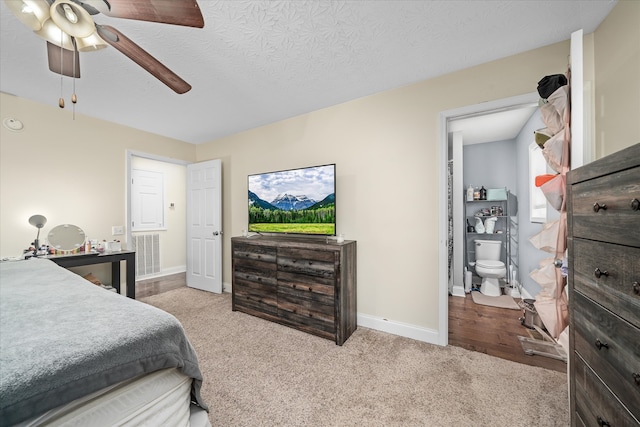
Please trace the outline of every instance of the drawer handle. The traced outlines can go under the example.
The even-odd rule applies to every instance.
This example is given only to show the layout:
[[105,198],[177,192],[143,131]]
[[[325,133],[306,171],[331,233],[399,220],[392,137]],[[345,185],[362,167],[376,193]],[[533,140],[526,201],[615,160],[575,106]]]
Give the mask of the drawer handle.
[[603,276],[608,277],[609,275],[608,271],[603,271],[598,268],[596,268],[594,272],[595,277],[597,278],[601,278],[601,276]]
[[596,338],[595,345],[600,351],[603,348],[609,349],[609,345],[606,343],[601,342],[598,338],[597,340]]
[[607,210],[607,205],[603,203],[604,204],[599,204],[597,201],[593,206],[593,211],[595,212],[599,212],[600,209],[605,210]]
[[640,283],[636,281],[632,284],[633,292],[637,295],[639,295],[640,293]]
[[633,211],[637,211],[640,210],[640,200],[639,200],[636,198],[635,198],[631,201],[630,206]]
[[640,373],[636,372],[635,371],[632,375],[636,384],[636,385],[640,386]]
[[604,427],[605,426],[610,427],[610,424],[600,416],[597,417],[597,422],[600,427]]

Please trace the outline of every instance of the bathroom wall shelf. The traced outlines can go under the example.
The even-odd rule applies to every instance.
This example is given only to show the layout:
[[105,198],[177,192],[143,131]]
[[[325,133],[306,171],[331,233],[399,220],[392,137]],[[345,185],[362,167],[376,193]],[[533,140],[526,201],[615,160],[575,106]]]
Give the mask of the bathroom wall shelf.
[[[465,247],[465,265],[476,277],[475,266],[475,247],[474,240],[478,239],[487,240],[498,240],[502,242],[501,260],[505,265],[507,269],[507,274],[504,282],[509,283],[511,279],[509,276],[510,266],[517,269],[517,244],[513,245],[514,236],[517,236],[517,197],[507,190],[507,198],[500,200],[478,200],[466,201],[466,191],[464,195],[465,215],[465,225],[464,223],[465,237],[464,241]],[[478,216],[485,223],[487,218],[496,218],[495,228],[493,233],[481,233],[469,231],[466,224],[470,224],[475,227]],[[492,207],[495,209],[501,209],[503,215],[490,215],[476,216],[477,213],[483,210],[487,210],[491,213]]]

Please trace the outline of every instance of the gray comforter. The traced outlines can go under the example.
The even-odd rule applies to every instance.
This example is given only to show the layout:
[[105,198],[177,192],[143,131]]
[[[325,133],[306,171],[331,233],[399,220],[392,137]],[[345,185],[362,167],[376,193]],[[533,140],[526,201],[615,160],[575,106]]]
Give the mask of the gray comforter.
[[103,289],[90,283],[79,276],[43,258],[23,261],[0,262],[0,426],[12,425],[115,383],[161,369],[175,367],[193,378],[192,401],[206,409],[200,395],[202,377],[195,352],[188,340],[181,325],[175,317],[154,307]]

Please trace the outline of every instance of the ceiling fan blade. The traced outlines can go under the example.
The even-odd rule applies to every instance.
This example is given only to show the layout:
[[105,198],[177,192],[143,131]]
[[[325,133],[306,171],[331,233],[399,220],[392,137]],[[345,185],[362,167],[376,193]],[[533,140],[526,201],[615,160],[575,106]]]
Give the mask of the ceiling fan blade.
[[198,4],[196,0],[138,0],[134,1],[128,0],[108,0],[111,10],[103,12],[108,16],[120,18],[163,23],[177,25],[201,28],[204,28],[204,20]]
[[80,73],[79,52],[62,48],[47,41],[47,47],[49,68],[52,72],[71,77],[80,78]]
[[104,25],[96,25],[99,36],[106,42],[124,54],[150,73],[177,93],[181,94],[185,93],[191,89],[190,85],[176,74],[135,43],[113,27]]

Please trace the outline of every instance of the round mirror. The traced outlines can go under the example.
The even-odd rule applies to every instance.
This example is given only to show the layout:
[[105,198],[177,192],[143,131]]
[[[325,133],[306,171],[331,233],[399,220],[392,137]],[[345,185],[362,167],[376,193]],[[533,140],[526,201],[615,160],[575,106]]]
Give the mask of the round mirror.
[[57,251],[72,251],[80,248],[85,241],[85,235],[84,231],[75,225],[67,224],[63,224],[57,226],[50,230],[48,237],[49,244],[54,247]]

